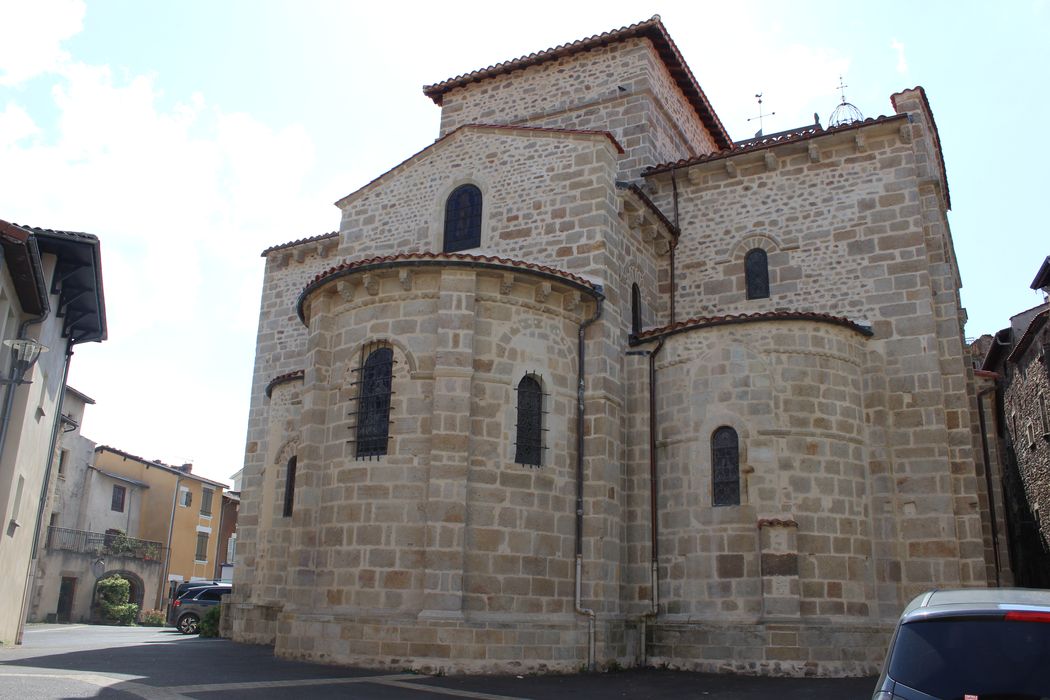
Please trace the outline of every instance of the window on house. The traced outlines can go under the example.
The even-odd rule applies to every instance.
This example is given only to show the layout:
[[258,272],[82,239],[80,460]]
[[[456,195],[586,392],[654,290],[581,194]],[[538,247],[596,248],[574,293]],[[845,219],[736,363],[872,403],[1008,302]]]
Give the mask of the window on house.
[[209,535],[204,532],[197,532],[197,540],[195,558],[196,561],[207,561],[207,555]]
[[293,514],[295,482],[297,462],[297,456],[292,456],[287,463],[283,509],[283,517],[289,517]]
[[632,335],[638,336],[642,326],[641,303],[640,290],[638,284],[632,284],[631,295],[631,313]]
[[200,512],[201,515],[210,516],[212,513],[212,503],[214,491],[209,488],[202,488],[202,494]]
[[539,380],[535,375],[527,374],[517,384],[517,416],[515,462],[519,464],[538,466],[542,466],[543,438],[543,391]]
[[715,430],[712,436],[712,506],[731,506],[740,504],[739,451],[738,434],[732,427],[722,426]]
[[236,554],[237,533],[232,533],[227,543],[226,563],[231,564],[235,564]]
[[745,257],[746,299],[768,298],[770,295],[769,284],[768,259],[766,251],[760,248],[756,248],[749,251]]
[[446,202],[443,247],[443,252],[452,252],[479,247],[480,243],[482,208],[482,198],[480,190],[475,185],[467,184],[458,187],[451,193]]
[[389,346],[373,346],[370,350],[366,348],[367,354],[361,369],[359,386],[360,390],[357,402],[356,446],[356,455],[358,459],[386,455],[388,448],[392,386],[393,352]]
[[119,485],[114,485],[112,490],[111,503],[111,511],[124,512],[125,507],[126,487]]
[[58,472],[58,477],[64,479],[65,477],[69,452],[69,450],[61,450],[59,455]]
[[179,496],[179,505],[182,507],[190,507],[192,504],[192,492],[188,488],[184,487],[180,487]]

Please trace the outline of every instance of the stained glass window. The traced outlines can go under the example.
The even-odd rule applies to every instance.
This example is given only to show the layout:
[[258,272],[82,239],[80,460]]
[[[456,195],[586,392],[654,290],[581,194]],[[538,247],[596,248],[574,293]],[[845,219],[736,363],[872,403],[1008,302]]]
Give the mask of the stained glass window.
[[287,463],[283,511],[283,517],[290,517],[293,512],[295,482],[297,462],[297,456],[292,456]]
[[731,506],[740,504],[739,449],[737,432],[732,428],[724,425],[715,430],[712,436],[712,506]]
[[361,371],[360,388],[357,409],[356,444],[356,458],[386,455],[389,435],[389,419],[392,389],[392,381],[393,353],[391,347],[379,347],[368,354]]
[[639,288],[637,284],[632,284],[631,295],[631,309],[632,335],[637,336],[641,329],[642,324],[641,313],[641,300]]
[[768,263],[767,253],[762,249],[756,248],[749,251],[745,257],[746,299],[770,298],[769,282]]
[[543,439],[542,417],[543,413],[543,397],[542,388],[537,378],[531,375],[525,375],[519,382],[517,388],[517,419],[515,463],[536,466],[542,466]]
[[443,252],[454,252],[479,247],[480,243],[482,208],[482,196],[480,190],[474,185],[467,184],[456,188],[451,194],[446,202],[443,248]]

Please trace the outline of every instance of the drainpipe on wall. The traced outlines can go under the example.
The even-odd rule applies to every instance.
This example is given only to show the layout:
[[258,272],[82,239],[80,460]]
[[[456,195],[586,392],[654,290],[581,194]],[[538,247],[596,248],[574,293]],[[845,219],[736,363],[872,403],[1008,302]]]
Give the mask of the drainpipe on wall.
[[578,332],[578,365],[576,434],[577,440],[576,476],[575,579],[574,611],[578,614],[585,615],[588,620],[588,669],[593,671],[595,667],[595,630],[596,614],[594,610],[582,607],[582,556],[584,477],[583,459],[584,453],[584,421],[585,403],[584,399],[585,377],[585,330],[601,316],[603,300],[599,297],[594,315],[580,324]]
[[[56,405],[48,452],[35,520],[30,561],[25,582],[21,610],[15,644],[21,645],[30,602],[32,582],[36,572],[40,537],[45,506],[51,481],[51,475],[61,422],[66,386],[75,339],[70,338],[66,350],[61,383],[59,387],[59,395]],[[29,323],[25,322],[23,328]]]
[[160,610],[162,601],[165,593],[165,585],[169,582],[165,578],[168,574],[170,564],[174,522],[179,491],[179,486],[181,482],[181,476],[177,476],[172,502],[171,511],[164,564],[160,577],[160,583],[158,588],[157,599],[155,609]]
[[656,348],[649,353],[649,437],[650,483],[651,552],[651,615],[655,617],[658,613],[659,605],[658,580],[658,558],[659,554],[658,541],[658,468],[656,442],[656,407],[657,403],[656,388],[656,357],[663,348],[665,340],[661,338]]
[[671,174],[673,197],[673,211],[675,231],[675,237],[670,246],[669,255],[670,293],[669,308],[670,324],[676,323],[676,279],[675,256],[680,234],[679,211],[679,196],[676,175],[676,171],[672,169]]

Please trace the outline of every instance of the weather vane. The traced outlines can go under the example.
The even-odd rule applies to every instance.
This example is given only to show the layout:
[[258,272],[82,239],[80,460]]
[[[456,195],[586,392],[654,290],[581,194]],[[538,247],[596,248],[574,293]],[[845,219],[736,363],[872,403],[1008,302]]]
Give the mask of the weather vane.
[[857,107],[846,101],[844,90],[849,86],[845,84],[841,74],[838,89],[840,90],[841,102],[832,113],[828,123],[829,127],[835,127],[849,124],[863,120],[863,115]]
[[758,103],[758,115],[747,120],[749,123],[757,119],[760,127],[754,138],[760,138],[763,134],[763,118],[766,116],[774,116],[776,112],[763,113],[762,109],[763,99],[763,93],[757,93],[755,96]]
[[842,74],[840,77],[840,82],[838,86],[840,91],[841,101],[842,104],[846,104],[846,100],[844,91],[845,87],[849,87],[844,82]]

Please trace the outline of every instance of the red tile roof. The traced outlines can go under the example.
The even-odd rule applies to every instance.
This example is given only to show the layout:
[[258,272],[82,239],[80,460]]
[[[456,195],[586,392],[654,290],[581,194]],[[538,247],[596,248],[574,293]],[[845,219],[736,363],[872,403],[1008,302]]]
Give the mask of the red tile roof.
[[800,142],[828,134],[837,133],[858,129],[869,125],[907,119],[907,114],[871,118],[835,127],[824,128],[815,125],[792,131],[779,133],[765,138],[758,138],[745,141],[723,150],[695,157],[649,167],[642,172],[642,176],[649,176],[702,163],[715,161],[735,156],[764,150],[788,143]]
[[544,276],[553,277],[587,292],[595,298],[599,299],[604,298],[600,285],[574,274],[541,264],[501,257],[460,253],[415,252],[384,256],[345,262],[317,275],[302,291],[296,305],[299,318],[304,320],[303,303],[309,294],[332,279],[349,273],[404,265],[415,266],[454,266],[508,269],[533,272]]
[[611,44],[634,38],[649,38],[669,72],[712,136],[717,146],[721,148],[731,148],[732,141],[657,14],[651,19],[504,62],[423,87],[424,93],[438,105],[442,104],[444,94],[456,88],[493,77]]
[[272,252],[322,240],[338,237],[338,232],[327,233],[299,239],[285,243],[272,246],[264,250],[261,254],[262,257],[265,257]]
[[710,317],[698,317],[657,328],[646,330],[640,333],[632,340],[632,344],[650,341],[657,338],[695,329],[725,325],[764,322],[791,321],[813,321],[843,326],[867,336],[873,335],[871,329],[845,318],[816,312],[802,312],[774,311],[749,314],[726,315]]
[[1024,333],[1012,350],[1008,358],[1008,362],[1018,363],[1021,359],[1044,325],[1050,321],[1050,308],[1039,313],[1032,319]]
[[305,371],[301,369],[279,375],[270,381],[265,388],[265,394],[267,398],[271,398],[272,390],[277,386],[289,382],[303,379],[305,375]]

